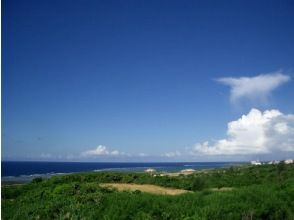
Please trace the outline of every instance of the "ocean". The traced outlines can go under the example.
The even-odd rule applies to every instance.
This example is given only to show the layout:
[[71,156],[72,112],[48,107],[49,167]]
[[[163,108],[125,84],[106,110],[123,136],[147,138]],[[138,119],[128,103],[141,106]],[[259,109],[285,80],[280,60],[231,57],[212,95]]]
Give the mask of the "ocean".
[[42,177],[47,178],[51,176],[58,175],[63,175],[68,173],[85,172],[93,171],[97,172],[102,171],[133,171],[138,172],[143,171],[148,168],[153,168],[159,171],[166,171],[171,172],[189,168],[194,169],[198,169],[217,168],[235,166],[240,165],[245,163],[243,162],[180,162],[140,163],[136,163],[102,162],[34,162],[12,161],[2,161],[1,164],[2,165],[1,172],[2,181],[29,181],[37,177]]

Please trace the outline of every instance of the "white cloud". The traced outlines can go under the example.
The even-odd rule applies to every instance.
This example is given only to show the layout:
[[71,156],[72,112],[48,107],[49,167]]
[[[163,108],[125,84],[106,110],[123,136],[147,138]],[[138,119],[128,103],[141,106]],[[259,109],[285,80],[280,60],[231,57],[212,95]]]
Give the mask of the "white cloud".
[[42,153],[40,156],[40,158],[47,159],[51,158],[53,156],[51,154],[47,153]]
[[277,110],[269,110],[262,112],[256,109],[251,109],[251,111],[237,120],[228,123],[227,138],[218,140],[211,144],[208,141],[201,144],[196,144],[191,153],[194,155],[237,155],[260,154],[266,154],[278,152],[294,151],[294,115],[290,114],[286,115]]
[[85,157],[102,156],[114,156],[123,155],[123,153],[121,153],[117,150],[115,150],[111,151],[107,150],[106,146],[100,145],[95,148],[96,149],[86,151],[81,153],[81,155]]
[[225,85],[230,86],[230,98],[232,102],[235,102],[242,98],[248,99],[252,101],[267,101],[268,97],[272,91],[290,80],[290,76],[283,74],[281,70],[276,72],[267,74],[262,74],[257,76],[251,77],[241,77],[237,78],[231,77],[226,77],[217,79],[217,81]]
[[143,153],[139,153],[138,156],[141,157],[146,157],[150,155]]
[[173,152],[169,152],[164,154],[163,156],[170,158],[175,157],[181,156],[182,155],[181,152],[177,151]]

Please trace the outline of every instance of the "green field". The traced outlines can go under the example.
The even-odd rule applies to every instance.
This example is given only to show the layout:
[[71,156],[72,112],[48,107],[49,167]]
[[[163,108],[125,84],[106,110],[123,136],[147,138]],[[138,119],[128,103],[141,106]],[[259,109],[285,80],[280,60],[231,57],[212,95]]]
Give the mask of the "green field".
[[[198,172],[190,175],[168,176],[155,176],[145,173],[104,172],[84,173],[53,177],[47,180],[35,179],[30,184],[16,185],[2,185],[2,219],[102,219],[106,220],[111,219],[139,219],[143,220],[150,219],[229,219],[294,219],[294,165],[279,164],[275,165],[249,166],[235,167]],[[128,183],[137,186],[141,184],[155,185],[173,189],[183,189],[189,192],[176,195],[164,195],[144,192],[140,190],[119,190],[113,187],[104,187],[102,183]]]

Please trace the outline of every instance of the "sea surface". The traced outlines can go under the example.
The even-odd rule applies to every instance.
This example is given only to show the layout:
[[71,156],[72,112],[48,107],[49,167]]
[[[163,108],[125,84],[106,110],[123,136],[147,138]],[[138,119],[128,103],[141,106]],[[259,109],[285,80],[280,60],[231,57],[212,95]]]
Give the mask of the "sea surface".
[[218,168],[242,165],[245,162],[171,162],[149,163],[136,163],[102,162],[33,162],[11,161],[1,161],[1,177],[2,181],[29,181],[34,178],[39,177],[48,178],[55,175],[63,175],[69,173],[84,172],[93,171],[97,172],[102,171],[119,171],[123,172],[130,171],[141,172],[148,168],[153,168],[159,171],[175,172],[184,169],[199,169]]

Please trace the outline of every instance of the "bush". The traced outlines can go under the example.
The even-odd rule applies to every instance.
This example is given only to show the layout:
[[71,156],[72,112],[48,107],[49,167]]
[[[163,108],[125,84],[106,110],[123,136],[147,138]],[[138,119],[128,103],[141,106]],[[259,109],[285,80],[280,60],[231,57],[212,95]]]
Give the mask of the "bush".
[[192,182],[190,189],[193,191],[199,191],[203,190],[206,186],[206,184],[203,178],[197,177],[195,177]]
[[[2,185],[2,219],[106,219],[118,219],[122,220],[135,219],[139,220],[156,219],[188,220],[199,219],[294,219],[293,207],[294,189],[294,165],[289,165],[279,168],[275,165],[264,165],[266,166],[244,167],[236,169],[217,169],[186,176],[170,177],[152,176],[142,173],[119,173],[115,172],[85,173],[54,177],[49,179],[35,180],[31,184],[17,185]],[[98,184],[112,181],[128,182],[140,184],[153,184],[162,186],[187,189],[202,192],[186,193],[178,196],[166,195],[154,195],[139,191],[129,192],[122,192],[109,188],[103,188]],[[233,191],[220,191],[216,192],[209,189],[217,187],[232,187]],[[278,181],[280,175],[283,185]]]
[[43,181],[44,180],[40,177],[36,177],[38,178],[34,178],[32,181],[32,183],[39,183]]

